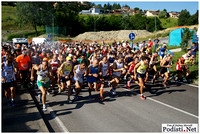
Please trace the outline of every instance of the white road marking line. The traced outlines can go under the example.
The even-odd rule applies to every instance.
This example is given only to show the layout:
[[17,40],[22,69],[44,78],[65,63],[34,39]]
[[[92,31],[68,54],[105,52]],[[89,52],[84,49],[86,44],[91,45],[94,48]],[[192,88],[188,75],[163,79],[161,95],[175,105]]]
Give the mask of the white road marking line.
[[178,82],[184,85],[186,85],[198,88],[200,86],[192,85],[194,84],[189,84],[181,82]]
[[52,116],[55,120],[57,124],[57,125],[62,132],[69,132],[69,131],[65,126],[61,120],[60,121],[59,117],[57,117],[52,108],[48,105],[47,106],[48,112],[49,110]]
[[[186,114],[196,118],[198,119],[199,117],[195,115],[185,111],[172,106],[164,103],[148,97],[146,98],[148,99],[155,102],[165,106],[173,109]],[[129,91],[135,94],[135,95],[139,94],[135,92],[128,89],[123,88],[124,90]]]

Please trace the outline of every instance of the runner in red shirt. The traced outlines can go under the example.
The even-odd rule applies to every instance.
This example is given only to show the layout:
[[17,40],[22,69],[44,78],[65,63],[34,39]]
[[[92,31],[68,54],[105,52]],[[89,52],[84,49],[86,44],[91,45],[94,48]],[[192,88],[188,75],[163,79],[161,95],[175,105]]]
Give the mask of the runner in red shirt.
[[49,62],[51,66],[53,75],[52,82],[52,86],[53,90],[52,88],[52,93],[54,93],[56,80],[58,79],[57,76],[57,71],[60,66],[60,61],[58,60],[58,56],[55,54],[54,53],[53,59],[49,60]]
[[126,86],[129,90],[130,88],[130,83],[133,82],[134,82],[134,68],[137,63],[139,63],[139,57],[137,57],[136,56],[135,61],[133,61],[131,66],[130,66],[128,71],[125,76],[125,79],[128,75],[129,73],[130,77],[130,79],[131,80],[127,81],[127,85]]
[[148,45],[148,49],[149,47],[153,47],[153,41],[152,43],[151,39],[149,39]]

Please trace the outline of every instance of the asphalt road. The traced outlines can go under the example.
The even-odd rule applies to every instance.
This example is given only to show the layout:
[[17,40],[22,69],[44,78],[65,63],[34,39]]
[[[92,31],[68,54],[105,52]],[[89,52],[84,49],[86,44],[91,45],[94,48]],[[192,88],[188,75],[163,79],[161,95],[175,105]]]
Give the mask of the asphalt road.
[[105,102],[98,101],[99,93],[94,91],[92,93],[94,99],[90,100],[88,98],[87,86],[80,94],[81,98],[80,100],[71,104],[66,103],[67,96],[65,92],[60,94],[55,95],[51,94],[47,96],[48,111],[44,113],[44,118],[49,121],[53,130],[57,132],[65,131],[74,132],[161,132],[162,123],[198,123],[198,88],[185,85],[181,85],[177,86],[176,84],[172,83],[169,88],[164,88],[161,84],[161,82],[157,82],[154,86],[150,83],[147,83],[147,89],[144,93],[147,97],[146,101],[139,98],[139,86],[133,85],[131,90],[126,89],[122,83],[118,89],[117,87],[117,96],[112,98],[109,94],[109,88],[105,88]]

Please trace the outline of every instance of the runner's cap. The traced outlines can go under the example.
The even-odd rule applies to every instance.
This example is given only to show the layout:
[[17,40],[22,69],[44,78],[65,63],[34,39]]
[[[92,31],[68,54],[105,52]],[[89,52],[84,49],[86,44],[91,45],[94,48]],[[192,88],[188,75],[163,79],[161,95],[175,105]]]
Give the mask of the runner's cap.
[[48,61],[48,58],[43,58],[43,61]]
[[66,60],[70,61],[72,59],[70,58],[72,57],[68,56],[67,55]]

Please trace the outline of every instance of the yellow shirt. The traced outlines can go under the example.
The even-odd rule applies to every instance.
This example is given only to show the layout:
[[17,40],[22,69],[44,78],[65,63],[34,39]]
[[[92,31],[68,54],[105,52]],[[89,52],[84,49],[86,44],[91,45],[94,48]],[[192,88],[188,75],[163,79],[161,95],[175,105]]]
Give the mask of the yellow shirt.
[[141,74],[145,74],[146,70],[148,66],[149,65],[144,65],[144,63],[145,62],[141,61],[141,65],[138,67],[137,72]]

